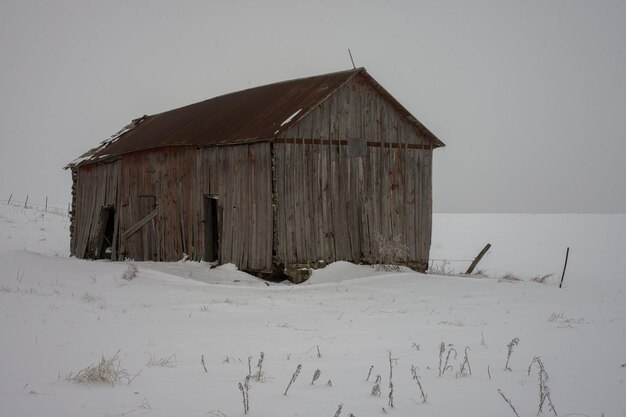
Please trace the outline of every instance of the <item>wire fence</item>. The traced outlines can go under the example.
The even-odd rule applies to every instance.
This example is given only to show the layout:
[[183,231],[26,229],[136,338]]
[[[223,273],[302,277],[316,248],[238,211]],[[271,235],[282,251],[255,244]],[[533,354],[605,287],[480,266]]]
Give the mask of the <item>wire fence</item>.
[[16,207],[21,207],[25,209],[32,209],[46,213],[50,213],[69,217],[71,209],[71,204],[68,203],[67,207],[61,207],[49,204],[47,195],[43,200],[31,200],[27,194],[25,200],[21,201],[15,198],[13,194],[11,194],[8,199],[0,200],[0,204],[10,205]]
[[444,275],[448,275],[461,274],[466,271],[468,266],[474,261],[470,259],[438,259],[432,258],[428,260],[428,270],[432,273]]
[[428,260],[433,261],[437,261],[454,262],[471,262],[474,260],[472,259],[437,259],[431,258]]

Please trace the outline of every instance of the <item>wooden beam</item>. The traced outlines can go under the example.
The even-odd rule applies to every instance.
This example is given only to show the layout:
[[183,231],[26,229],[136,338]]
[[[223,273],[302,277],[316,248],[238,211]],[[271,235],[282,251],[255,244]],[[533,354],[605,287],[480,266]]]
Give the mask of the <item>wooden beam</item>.
[[472,273],[474,269],[482,258],[491,247],[491,243],[488,243],[481,251],[478,255],[474,260],[466,272],[468,275]]
[[125,240],[127,239],[139,230],[146,224],[156,216],[158,212],[158,208],[156,208],[153,210],[147,215],[127,230],[122,234],[122,238]]
[[[349,144],[347,140],[320,139],[316,138],[311,139],[281,138],[273,139],[273,143],[286,144],[311,145],[338,145],[345,146]],[[405,144],[386,142],[367,141],[366,143],[367,147],[399,148],[404,147],[411,149],[432,149],[432,144]]]

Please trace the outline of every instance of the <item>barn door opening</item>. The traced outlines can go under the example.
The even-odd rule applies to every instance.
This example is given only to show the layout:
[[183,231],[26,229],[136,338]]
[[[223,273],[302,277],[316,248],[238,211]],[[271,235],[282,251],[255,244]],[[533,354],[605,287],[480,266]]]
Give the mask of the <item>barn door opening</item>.
[[217,195],[205,195],[204,198],[204,261],[209,262],[214,262],[218,260],[219,248],[218,212],[218,199]]
[[113,251],[114,243],[115,210],[113,206],[108,206],[106,207],[102,207],[100,215],[100,231],[99,236],[98,251],[96,255],[96,259],[111,259]]

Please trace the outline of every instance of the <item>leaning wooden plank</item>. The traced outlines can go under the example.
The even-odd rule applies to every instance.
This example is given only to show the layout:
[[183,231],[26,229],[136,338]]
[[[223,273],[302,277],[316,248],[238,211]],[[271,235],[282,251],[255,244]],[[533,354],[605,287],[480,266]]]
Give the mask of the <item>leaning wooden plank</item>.
[[[491,247],[491,243],[488,243],[475,258],[469,267],[466,272],[467,275],[471,274],[480,261],[487,252]],[[569,252],[569,247],[568,250]]]
[[146,224],[156,216],[158,212],[158,208],[156,208],[153,210],[143,218],[136,223],[123,233],[122,237],[125,241],[127,239],[139,230]]

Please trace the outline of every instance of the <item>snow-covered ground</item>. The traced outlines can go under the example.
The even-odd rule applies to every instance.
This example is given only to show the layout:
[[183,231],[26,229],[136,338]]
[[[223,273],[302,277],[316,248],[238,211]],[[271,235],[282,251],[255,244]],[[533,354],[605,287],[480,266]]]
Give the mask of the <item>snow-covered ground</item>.
[[[498,392],[499,388],[522,417],[537,415],[539,400],[538,368],[527,371],[534,356],[541,356],[549,377],[550,397],[560,416],[626,416],[626,263],[626,215],[435,215],[432,258],[452,260],[441,269],[464,270],[472,257],[488,242],[494,245],[479,266],[488,277],[452,277],[411,273],[380,273],[369,267],[338,262],[316,272],[305,285],[267,284],[227,265],[211,270],[199,263],[137,263],[138,275],[130,281],[121,278],[128,265],[103,261],[86,261],[68,258],[68,218],[1,204],[0,213],[0,416],[241,416],[245,414],[238,385],[249,374],[248,357],[254,374],[261,351],[264,355],[261,381],[249,381],[249,416],[334,416],[340,403],[342,416],[510,416],[514,413]],[[65,377],[119,351],[120,365],[133,381],[114,385],[70,383]],[[456,348],[443,375],[439,377],[440,343],[446,344],[445,361],[450,343]],[[567,245],[572,247],[563,289],[557,287]],[[414,365],[428,399],[424,404],[410,370]],[[389,353],[393,359],[393,409],[389,404]],[[458,375],[466,348],[472,375]],[[285,397],[285,390],[298,364],[303,368]],[[149,359],[170,359],[169,366],[148,366]],[[378,374],[380,378],[381,397],[370,395]],[[507,371],[507,344],[517,337]],[[522,281],[498,280],[507,272],[517,275]],[[529,279],[552,273],[544,285]],[[311,385],[314,372],[319,369],[322,375]],[[547,400],[542,414],[551,414]]]

